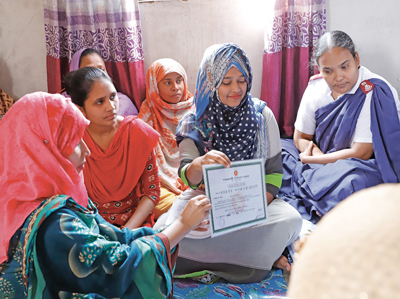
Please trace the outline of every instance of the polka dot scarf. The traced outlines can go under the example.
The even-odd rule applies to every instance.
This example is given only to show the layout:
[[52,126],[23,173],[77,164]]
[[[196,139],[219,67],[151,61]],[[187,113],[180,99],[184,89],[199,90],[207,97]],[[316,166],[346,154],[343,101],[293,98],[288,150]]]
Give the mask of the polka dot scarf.
[[256,112],[253,106],[249,104],[248,98],[245,98],[238,107],[230,107],[223,104],[218,100],[213,102],[208,109],[208,114],[212,124],[212,148],[224,152],[232,162],[233,161],[252,159],[256,150],[255,146],[255,142],[258,129],[258,124]]
[[[231,161],[245,160],[255,158],[255,154],[257,149],[257,133],[263,123],[263,118],[260,112],[265,105],[265,103],[256,106],[250,94],[252,79],[252,73],[248,58],[241,48],[233,44],[223,44],[221,45],[215,45],[207,49],[204,55],[200,68],[196,86],[195,99],[196,111],[188,114],[181,121],[177,129],[177,141],[178,143],[185,138],[192,138],[195,142],[201,153],[214,149],[224,152]],[[219,99],[217,91],[227,71],[234,66],[244,74],[247,82],[247,89],[246,94],[238,107],[230,107],[223,104]],[[200,134],[193,134],[196,132]]]

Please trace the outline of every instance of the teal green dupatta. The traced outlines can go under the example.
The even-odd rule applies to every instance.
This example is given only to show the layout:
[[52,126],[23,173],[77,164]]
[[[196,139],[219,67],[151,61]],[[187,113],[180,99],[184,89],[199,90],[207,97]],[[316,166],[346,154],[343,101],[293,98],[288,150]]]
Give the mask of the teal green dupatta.
[[[25,223],[21,239],[23,243],[23,274],[25,287],[27,291],[27,298],[52,298],[51,294],[55,293],[62,298],[161,298],[172,297],[172,266],[175,262],[171,260],[168,239],[163,234],[148,228],[141,228],[134,230],[116,228],[100,217],[91,200],[87,209],[78,205],[69,196],[60,195],[46,199],[37,210],[32,213]],[[69,282],[63,289],[54,289],[60,280],[60,274],[63,282]],[[62,243],[62,251],[54,249]],[[99,290],[99,284],[105,286],[103,290]],[[76,269],[81,267],[83,275]],[[51,265],[51,273],[47,266]],[[173,256],[177,255],[176,249]]]

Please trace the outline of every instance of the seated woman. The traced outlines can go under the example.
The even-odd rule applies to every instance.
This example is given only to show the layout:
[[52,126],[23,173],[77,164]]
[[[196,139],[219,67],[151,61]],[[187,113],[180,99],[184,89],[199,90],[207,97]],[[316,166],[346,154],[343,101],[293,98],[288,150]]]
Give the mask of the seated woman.
[[102,69],[91,67],[84,67],[68,74],[65,79],[66,89],[72,100],[80,109],[90,123],[85,132],[84,139],[92,154],[87,159],[87,166],[83,172],[88,193],[104,219],[117,226],[125,226],[132,229],[141,226],[154,226],[154,216],[151,212],[159,201],[160,191],[160,185],[154,149],[158,141],[159,135],[154,129],[135,116],[118,116],[119,104],[118,96],[109,76]]
[[400,150],[393,140],[400,140],[400,125],[399,120],[400,104],[397,92],[386,80],[361,66],[359,56],[350,37],[342,31],[333,31],[324,34],[316,45],[314,53],[315,62],[318,66],[321,75],[311,79],[302,99],[295,124],[294,140],[282,140],[284,175],[280,196],[295,207],[305,219],[315,222],[342,200],[356,191],[385,182],[400,182]]
[[[105,63],[100,53],[96,50],[92,48],[85,48],[76,52],[72,57],[70,67],[70,71],[74,71],[80,68],[89,66],[96,67],[101,69],[107,73],[106,66],[105,68]],[[138,115],[138,110],[135,106],[130,98],[126,95],[120,92],[117,92],[120,105],[119,106],[119,110],[118,115],[126,116],[131,115]],[[63,93],[64,96],[69,96],[65,93]]]
[[174,60],[166,58],[155,61],[150,67],[147,73],[147,77],[146,100],[142,103],[138,117],[154,128],[161,135],[155,150],[161,185],[161,190],[160,201],[153,211],[156,219],[170,208],[176,197],[188,188],[179,177],[177,173],[179,166],[179,150],[175,138],[175,134],[177,126],[182,116],[192,108],[193,104],[192,94],[187,90],[187,78],[185,70],[179,63]]
[[13,106],[0,123],[0,179],[1,228],[0,241],[0,298],[172,298],[172,272],[177,242],[206,216],[210,207],[209,200],[203,196],[192,199],[189,207],[182,212],[180,219],[161,232],[146,227],[134,230],[120,229],[106,222],[98,213],[96,208],[89,199],[82,179],[81,172],[90,153],[82,139],[88,122],[71,101],[60,95],[41,93],[33,93],[22,98]]
[[157,227],[168,219],[168,214],[175,210],[175,206],[180,202],[197,194],[204,194],[202,165],[213,164],[221,164],[226,167],[230,166],[231,162],[256,158],[262,158],[265,163],[265,171],[266,195],[268,207],[268,221],[264,224],[213,238],[203,236],[203,239],[185,238],[181,241],[181,249],[176,268],[175,274],[185,274],[205,270],[209,271],[232,282],[245,283],[261,281],[274,265],[283,269],[290,270],[290,265],[286,257],[282,256],[284,249],[296,239],[301,229],[302,222],[299,214],[293,207],[276,197],[281,183],[282,174],[281,151],[278,126],[272,112],[264,102],[251,97],[250,92],[252,81],[252,74],[249,61],[243,50],[234,44],[213,45],[206,50],[200,68],[196,85],[195,104],[195,111],[188,114],[181,120],[177,130],[177,137],[181,158],[179,173],[184,182],[196,190],[185,191],[179,200],[175,201],[169,212],[158,219]]

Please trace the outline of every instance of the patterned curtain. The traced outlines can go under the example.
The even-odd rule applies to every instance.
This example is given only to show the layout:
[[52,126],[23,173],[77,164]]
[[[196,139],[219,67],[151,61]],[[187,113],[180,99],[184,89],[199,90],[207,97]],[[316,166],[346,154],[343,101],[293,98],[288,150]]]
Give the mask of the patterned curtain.
[[294,124],[300,101],[309,79],[317,70],[309,67],[309,63],[315,43],[326,30],[326,17],[325,0],[275,0],[274,15],[270,19],[266,27],[265,34],[265,42],[263,58],[263,67],[261,99],[265,101],[272,110],[277,120],[282,137],[292,137],[294,130]]
[[138,0],[44,0],[45,31],[47,56],[47,69],[48,91],[53,94],[62,90],[62,79],[69,70],[69,64],[74,53],[83,48],[91,47],[99,51],[105,61],[108,73],[113,78],[116,89],[131,98],[138,109],[145,98],[145,75],[140,20],[139,13]]

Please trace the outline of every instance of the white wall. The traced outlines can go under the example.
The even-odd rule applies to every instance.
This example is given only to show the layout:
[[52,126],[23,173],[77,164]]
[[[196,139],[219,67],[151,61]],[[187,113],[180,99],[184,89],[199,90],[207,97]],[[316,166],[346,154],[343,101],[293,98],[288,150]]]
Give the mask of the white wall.
[[341,30],[346,32],[353,39],[360,56],[361,64],[368,68],[373,72],[380,75],[390,82],[400,94],[400,1],[386,0],[327,0],[327,30]]
[[0,88],[2,89],[14,99],[18,99],[28,93],[35,91],[47,91],[46,56],[44,25],[43,0],[0,0],[0,10],[1,14],[0,21]]
[[194,93],[198,69],[205,50],[210,46],[217,43],[233,42],[243,48],[250,60],[254,77],[252,91],[253,96],[259,97],[261,88],[262,59],[264,43],[263,11],[256,7],[263,1],[253,0],[177,0],[173,1],[140,3],[140,9],[144,43],[145,63],[145,70],[157,59],[168,57],[174,59],[183,65],[188,75],[189,90]]
[[[143,3],[139,4],[141,13],[146,70],[154,60],[165,57],[170,57],[180,62],[185,68],[188,74],[189,88],[193,93],[198,68],[205,49],[214,43],[233,42],[239,44],[246,52],[253,68],[254,78],[252,93],[256,97],[260,96],[263,46],[263,35],[262,16],[265,10],[262,6],[268,0],[174,0],[165,2]],[[27,93],[40,90],[47,91],[45,38],[44,31],[43,0],[0,0],[0,87],[14,98],[19,98]],[[372,71],[383,76],[400,92],[400,35],[396,34],[400,26],[400,1],[386,0],[327,0],[327,30],[339,29],[346,31],[353,39],[359,51],[362,63]]]

